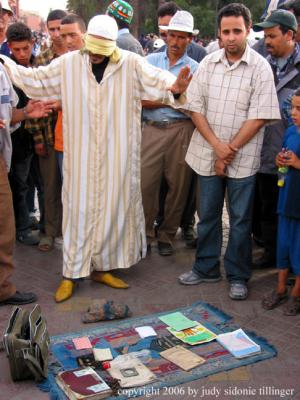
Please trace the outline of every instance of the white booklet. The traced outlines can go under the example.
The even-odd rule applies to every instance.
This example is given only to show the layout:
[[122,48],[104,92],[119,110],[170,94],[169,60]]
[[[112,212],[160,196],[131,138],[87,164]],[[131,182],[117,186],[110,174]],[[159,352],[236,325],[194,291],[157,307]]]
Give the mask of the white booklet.
[[261,352],[261,347],[257,344],[251,339],[249,337],[242,329],[237,329],[239,330],[218,335],[216,340],[236,358],[242,358],[251,356],[257,354]]

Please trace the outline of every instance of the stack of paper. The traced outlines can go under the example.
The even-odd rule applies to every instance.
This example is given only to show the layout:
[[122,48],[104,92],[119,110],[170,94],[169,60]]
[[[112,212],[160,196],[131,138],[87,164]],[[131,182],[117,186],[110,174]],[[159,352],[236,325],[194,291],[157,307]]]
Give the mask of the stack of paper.
[[250,356],[257,354],[261,352],[261,347],[252,340],[249,337],[242,329],[237,329],[239,330],[218,335],[217,337],[217,341],[235,357],[238,358],[242,358]]

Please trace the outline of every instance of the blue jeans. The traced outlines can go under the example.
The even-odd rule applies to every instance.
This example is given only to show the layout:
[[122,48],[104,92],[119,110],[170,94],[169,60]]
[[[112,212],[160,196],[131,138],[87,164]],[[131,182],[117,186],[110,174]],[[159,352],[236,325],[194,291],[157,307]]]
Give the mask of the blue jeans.
[[61,179],[62,181],[63,179],[63,157],[64,153],[59,151],[55,151],[56,155],[56,158],[58,163]]
[[222,213],[225,195],[225,190],[227,193],[230,228],[228,243],[224,259],[224,265],[228,282],[247,282],[251,275],[251,254],[252,250],[251,237],[252,211],[254,195],[255,181],[255,176],[237,179],[238,178],[223,178],[216,176],[199,176],[199,214],[200,220],[197,226],[198,238],[195,262],[193,266],[193,271],[203,278],[215,278],[220,276],[220,259],[222,243]]

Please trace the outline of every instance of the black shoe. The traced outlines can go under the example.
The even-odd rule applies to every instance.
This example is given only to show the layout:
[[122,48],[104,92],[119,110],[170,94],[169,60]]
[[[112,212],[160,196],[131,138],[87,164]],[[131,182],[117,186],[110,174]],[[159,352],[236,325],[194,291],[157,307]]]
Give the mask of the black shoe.
[[169,243],[161,242],[157,242],[158,246],[158,251],[161,256],[169,256],[173,254],[174,252],[174,250],[171,244]]
[[22,293],[17,291],[14,295],[9,298],[5,300],[0,302],[0,306],[3,305],[22,305],[31,303],[36,302],[37,298],[37,296],[33,293],[27,292],[29,293]]
[[189,225],[190,226],[182,227],[181,228],[181,234],[182,240],[187,241],[185,242],[190,242],[196,239],[196,235],[193,226]]
[[269,258],[265,256],[262,256],[254,262],[252,264],[252,269],[254,270],[258,270],[270,268],[276,268],[276,264],[275,259]]

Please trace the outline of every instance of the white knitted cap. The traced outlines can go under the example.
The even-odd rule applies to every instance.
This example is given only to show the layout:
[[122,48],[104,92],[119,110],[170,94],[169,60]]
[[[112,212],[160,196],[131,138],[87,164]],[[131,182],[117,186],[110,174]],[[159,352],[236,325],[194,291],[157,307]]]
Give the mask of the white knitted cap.
[[87,33],[93,35],[100,36],[106,39],[112,40],[116,41],[118,34],[118,27],[116,22],[115,19],[107,15],[97,15],[92,18],[89,22],[87,29]]

